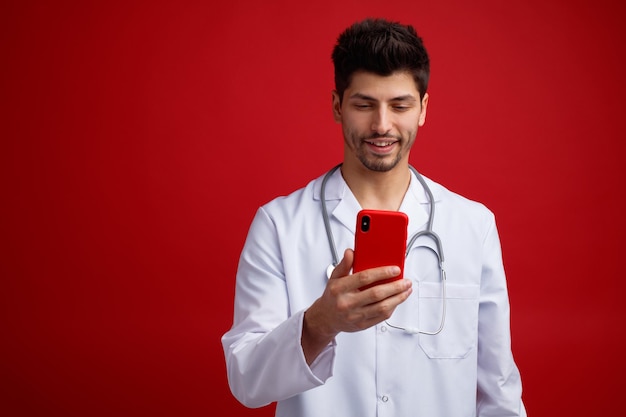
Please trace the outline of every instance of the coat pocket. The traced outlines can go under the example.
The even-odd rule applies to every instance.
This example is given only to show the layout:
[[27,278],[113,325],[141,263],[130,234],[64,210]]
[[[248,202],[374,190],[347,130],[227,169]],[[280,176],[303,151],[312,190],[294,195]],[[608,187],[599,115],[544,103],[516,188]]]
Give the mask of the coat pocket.
[[[430,359],[456,359],[466,357],[477,345],[478,308],[479,304],[479,285],[466,284],[446,283],[446,309],[444,326],[442,331],[435,335],[419,334],[419,346]],[[432,332],[436,331],[440,326],[442,318],[442,284],[438,282],[420,282],[418,286],[419,290],[419,327],[421,331]]]

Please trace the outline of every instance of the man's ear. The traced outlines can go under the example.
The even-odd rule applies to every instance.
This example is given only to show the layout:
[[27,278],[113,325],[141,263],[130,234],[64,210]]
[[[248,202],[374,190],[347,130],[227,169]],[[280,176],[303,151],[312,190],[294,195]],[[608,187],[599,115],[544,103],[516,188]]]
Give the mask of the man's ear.
[[429,97],[428,93],[425,93],[423,98],[421,102],[421,106],[420,115],[418,121],[418,126],[423,126],[425,122],[427,110],[428,101]]
[[332,92],[332,107],[333,115],[335,122],[340,123],[342,122],[341,111],[341,101],[338,93],[335,89]]

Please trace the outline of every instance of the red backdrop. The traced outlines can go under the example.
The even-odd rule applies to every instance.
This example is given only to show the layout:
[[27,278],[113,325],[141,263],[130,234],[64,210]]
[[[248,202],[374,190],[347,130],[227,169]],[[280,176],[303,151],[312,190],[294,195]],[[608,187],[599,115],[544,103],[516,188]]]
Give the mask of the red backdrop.
[[228,390],[220,338],[230,325],[237,259],[255,209],[273,197],[299,188],[341,160],[342,137],[331,115],[332,66],[329,55],[338,32],[359,18],[378,15],[416,25],[433,58],[428,121],[420,132],[411,160],[422,172],[462,194],[481,201],[496,211],[509,281],[512,310],[513,349],[523,377],[525,403],[533,417],[610,415],[622,393],[626,343],[622,298],[626,285],[617,264],[624,248],[624,160],[626,153],[623,129],[625,15],[619,1],[593,0],[461,1],[350,1],[272,2],[231,0],[222,2],[150,1],[99,2],[3,1],[0,7],[0,122],[0,273],[1,279],[0,414],[9,416],[208,415],[271,416],[274,406],[249,411],[235,401]]

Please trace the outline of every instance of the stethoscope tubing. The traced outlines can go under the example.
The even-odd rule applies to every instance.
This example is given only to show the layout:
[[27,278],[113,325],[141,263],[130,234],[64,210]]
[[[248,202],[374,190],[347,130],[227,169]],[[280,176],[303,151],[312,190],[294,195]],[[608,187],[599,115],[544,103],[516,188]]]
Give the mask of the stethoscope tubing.
[[[385,321],[388,326],[414,334],[436,335],[442,331],[445,323],[446,311],[446,273],[444,267],[444,257],[443,250],[440,238],[433,230],[433,226],[435,211],[434,197],[425,180],[413,166],[409,165],[409,168],[414,174],[422,186],[427,195],[429,203],[429,214],[426,229],[416,233],[412,236],[407,245],[405,256],[408,256],[416,240],[420,237],[430,237],[436,246],[436,251],[432,249],[439,261],[440,275],[442,286],[442,319],[439,328],[433,332],[422,331],[416,328],[410,327],[402,327],[391,324],[387,321]],[[341,167],[343,163],[340,163],[327,172],[322,181],[320,193],[323,220],[332,257],[332,268],[336,267],[339,262],[338,255],[330,223],[326,202],[326,185],[329,179],[335,171]]]
[[[440,263],[444,263],[444,257],[443,250],[440,239],[437,234],[433,231],[433,226],[435,211],[434,198],[432,193],[426,182],[422,176],[413,166],[409,165],[409,167],[419,181],[427,195],[429,203],[429,217],[427,223],[426,229],[413,235],[407,244],[406,253],[407,257],[415,241],[421,236],[430,236],[436,245],[439,256]],[[332,231],[330,226],[330,222],[326,202],[326,185],[328,180],[336,170],[343,165],[340,163],[327,172],[322,181],[321,188],[321,194],[322,214],[327,237],[332,257],[332,264],[336,267],[339,262],[338,255]]]

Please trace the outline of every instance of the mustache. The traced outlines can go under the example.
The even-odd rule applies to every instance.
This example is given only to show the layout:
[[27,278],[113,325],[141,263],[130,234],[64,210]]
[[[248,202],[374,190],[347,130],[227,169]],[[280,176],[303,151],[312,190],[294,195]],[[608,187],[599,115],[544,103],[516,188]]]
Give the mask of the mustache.
[[390,139],[401,140],[401,137],[389,134],[382,134],[374,133],[370,135],[362,138],[363,140],[374,139]]

